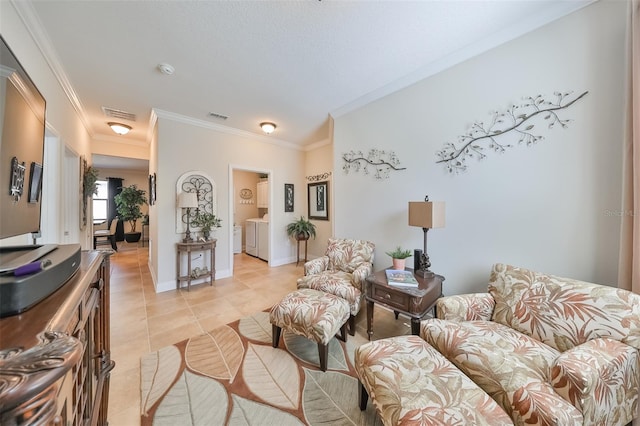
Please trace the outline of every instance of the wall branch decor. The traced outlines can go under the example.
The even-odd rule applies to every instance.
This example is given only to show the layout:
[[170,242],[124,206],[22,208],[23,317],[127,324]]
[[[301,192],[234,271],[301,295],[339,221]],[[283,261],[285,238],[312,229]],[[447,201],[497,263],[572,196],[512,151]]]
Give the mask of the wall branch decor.
[[326,172],[324,173],[310,176],[306,176],[306,178],[307,180],[312,182],[317,181],[326,180],[330,177],[332,173],[330,172]]
[[374,178],[379,179],[388,178],[391,171],[396,171],[405,170],[405,167],[400,167],[400,161],[394,152],[375,149],[370,149],[366,157],[362,151],[351,151],[342,155],[344,162],[343,169],[346,175],[351,171],[356,173],[362,170],[365,175],[371,174],[370,168],[374,168]]
[[444,148],[436,153],[437,159],[436,164],[444,164],[448,172],[455,173],[466,171],[467,167],[466,160],[470,158],[484,159],[486,155],[483,151],[487,149],[499,153],[505,152],[506,148],[514,147],[510,143],[499,141],[506,135],[518,135],[517,143],[530,146],[545,138],[539,135],[536,126],[539,122],[534,119],[546,121],[548,129],[552,129],[557,125],[566,128],[571,119],[562,119],[559,115],[560,111],[569,107],[588,94],[587,90],[575,98],[571,98],[572,92],[554,92],[555,99],[550,101],[542,95],[524,97],[524,103],[520,105],[512,105],[504,112],[495,111],[489,123],[475,122],[466,134],[458,137],[458,141],[445,143]]

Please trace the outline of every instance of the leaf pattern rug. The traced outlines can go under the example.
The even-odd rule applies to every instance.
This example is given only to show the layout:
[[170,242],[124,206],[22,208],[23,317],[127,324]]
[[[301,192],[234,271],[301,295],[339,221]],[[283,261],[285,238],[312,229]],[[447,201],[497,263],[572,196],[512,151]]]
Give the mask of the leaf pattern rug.
[[358,381],[353,365],[353,356],[356,345],[350,335],[347,344],[334,338],[329,345],[328,371],[320,371],[317,344],[305,338],[283,331],[278,349],[271,347],[272,335],[268,312],[261,312],[148,354],[141,359],[141,425],[352,425],[381,425],[371,402],[364,412],[360,411],[358,400]]

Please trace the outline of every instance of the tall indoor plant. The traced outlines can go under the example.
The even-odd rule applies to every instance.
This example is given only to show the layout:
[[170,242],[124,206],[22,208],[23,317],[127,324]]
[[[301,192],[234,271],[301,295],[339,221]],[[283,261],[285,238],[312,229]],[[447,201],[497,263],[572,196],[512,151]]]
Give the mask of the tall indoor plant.
[[125,240],[128,242],[138,242],[142,233],[136,231],[137,220],[145,216],[142,212],[141,206],[147,202],[146,195],[145,197],[146,191],[138,188],[136,184],[133,184],[127,187],[123,187],[121,192],[114,197],[114,199],[119,218],[124,221],[129,222],[131,232],[125,233]]

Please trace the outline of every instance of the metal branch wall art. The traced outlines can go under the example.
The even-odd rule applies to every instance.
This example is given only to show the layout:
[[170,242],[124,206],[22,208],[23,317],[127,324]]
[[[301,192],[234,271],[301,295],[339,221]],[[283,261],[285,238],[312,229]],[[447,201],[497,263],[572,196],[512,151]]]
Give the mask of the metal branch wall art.
[[375,149],[370,149],[366,157],[362,151],[351,151],[343,155],[344,164],[343,169],[346,175],[351,171],[356,172],[362,171],[366,175],[373,172],[376,179],[384,179],[388,178],[391,171],[396,171],[405,170],[405,167],[400,167],[400,161],[394,152]]
[[525,102],[520,105],[512,105],[504,112],[493,112],[493,117],[488,123],[480,122],[475,122],[466,134],[458,137],[458,141],[445,143],[444,148],[436,153],[437,159],[436,164],[444,164],[448,172],[455,173],[466,171],[467,167],[466,160],[472,158],[482,159],[486,158],[485,149],[502,154],[508,148],[514,147],[508,140],[503,141],[507,135],[517,136],[517,143],[530,146],[545,138],[538,133],[539,124],[546,124],[550,130],[557,125],[566,128],[571,119],[561,119],[559,113],[587,95],[587,90],[575,98],[571,97],[572,92],[554,92],[555,99],[550,101],[542,95],[524,98]]

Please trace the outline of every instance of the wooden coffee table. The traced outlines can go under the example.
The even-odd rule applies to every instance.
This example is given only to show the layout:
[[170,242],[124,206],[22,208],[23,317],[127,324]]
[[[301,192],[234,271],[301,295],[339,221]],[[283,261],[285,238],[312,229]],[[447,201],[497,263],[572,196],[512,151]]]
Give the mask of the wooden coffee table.
[[[419,284],[418,288],[401,287],[388,285],[385,270],[381,270],[369,276],[366,281],[365,297],[367,302],[367,332],[370,341],[373,334],[373,320],[374,304],[378,304],[393,310],[397,320],[399,313],[411,317],[411,331],[413,335],[419,335],[420,329],[420,320],[433,308],[433,316],[436,317],[435,305],[438,298],[442,297],[442,284],[445,279],[442,275],[435,274],[429,278],[424,278],[414,275]],[[412,268],[405,268],[406,271],[414,272]]]

